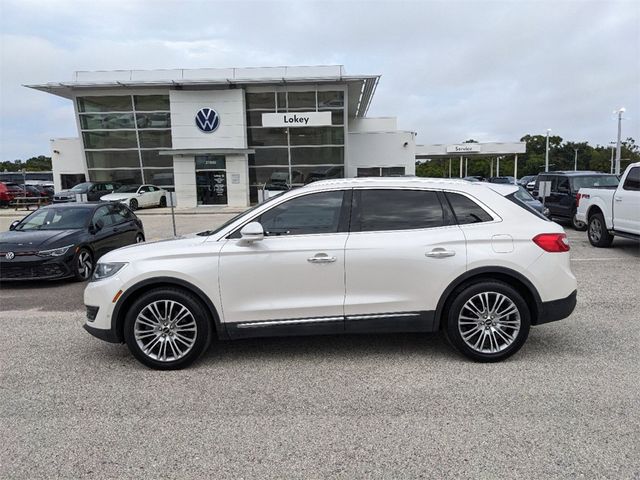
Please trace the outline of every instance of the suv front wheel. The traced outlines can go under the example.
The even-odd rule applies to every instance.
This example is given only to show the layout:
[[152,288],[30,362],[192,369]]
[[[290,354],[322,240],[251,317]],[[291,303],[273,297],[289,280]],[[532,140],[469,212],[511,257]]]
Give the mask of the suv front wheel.
[[151,368],[165,370],[184,368],[197,359],[207,348],[211,340],[212,325],[208,313],[197,298],[190,293],[183,290],[169,287],[164,287],[148,291],[135,301],[127,313],[124,325],[124,333],[125,341],[133,355],[140,361]]
[[445,331],[448,340],[456,349],[469,358],[481,362],[494,362],[502,360],[516,353],[527,339],[530,327],[530,313],[527,304],[521,295],[509,285],[496,281],[482,281],[460,289],[449,307],[446,320]]

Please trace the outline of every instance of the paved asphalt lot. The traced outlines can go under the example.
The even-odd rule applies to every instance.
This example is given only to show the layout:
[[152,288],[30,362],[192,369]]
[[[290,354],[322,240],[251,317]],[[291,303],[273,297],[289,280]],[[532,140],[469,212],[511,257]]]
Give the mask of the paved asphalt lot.
[[[455,354],[438,335],[393,335],[266,339],[214,344],[207,354],[189,370],[159,373],[143,367],[130,356],[125,346],[105,344],[83,331],[82,284],[2,285],[0,297],[0,478],[395,478],[640,478],[640,327],[640,247],[631,241],[616,240],[612,249],[593,249],[583,233],[568,230],[572,245],[573,269],[579,280],[578,308],[568,320],[533,328],[526,346],[506,363],[482,365],[470,362]],[[180,233],[213,227],[230,216],[186,215],[178,218]],[[166,236],[170,229],[169,217],[143,217],[149,239]],[[6,229],[10,219],[0,218],[0,229]]]

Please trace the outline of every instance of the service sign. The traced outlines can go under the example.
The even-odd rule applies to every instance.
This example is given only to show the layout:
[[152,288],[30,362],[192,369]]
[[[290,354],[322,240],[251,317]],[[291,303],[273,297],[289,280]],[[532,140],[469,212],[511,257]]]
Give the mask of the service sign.
[[283,113],[262,113],[262,127],[294,127],[331,126],[331,112],[293,112]]
[[446,153],[465,153],[480,152],[482,147],[478,144],[468,143],[469,144],[448,145],[446,149]]

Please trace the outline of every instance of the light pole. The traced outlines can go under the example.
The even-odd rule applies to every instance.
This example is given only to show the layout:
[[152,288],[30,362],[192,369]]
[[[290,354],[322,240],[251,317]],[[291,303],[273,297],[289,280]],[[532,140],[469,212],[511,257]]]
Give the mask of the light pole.
[[577,171],[577,161],[578,149],[576,148],[574,148],[575,155],[574,158],[574,171]]
[[545,172],[549,172],[549,136],[551,129],[547,129],[546,132],[546,141],[545,160]]
[[610,142],[609,148],[611,149],[610,169],[610,173],[613,174],[614,170],[614,156],[615,146],[615,142]]
[[618,112],[613,112],[618,114],[618,127],[617,138],[616,153],[615,174],[620,175],[621,148],[621,128],[622,116],[625,111],[625,107],[622,107],[616,111]]

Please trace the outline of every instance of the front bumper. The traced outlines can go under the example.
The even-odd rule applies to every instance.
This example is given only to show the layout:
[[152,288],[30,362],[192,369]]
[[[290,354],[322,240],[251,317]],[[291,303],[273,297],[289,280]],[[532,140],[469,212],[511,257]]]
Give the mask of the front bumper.
[[118,337],[115,332],[110,329],[101,329],[93,327],[87,324],[84,324],[83,327],[86,331],[95,337],[107,342],[112,343],[121,343],[121,341]]
[[541,303],[538,315],[537,321],[534,325],[538,325],[555,321],[561,320],[568,317],[572,313],[575,308],[577,300],[577,290],[574,290],[570,295],[565,298]]
[[73,276],[73,267],[75,255],[74,250],[70,249],[72,253],[57,257],[50,258],[33,255],[16,255],[15,259],[11,260],[0,259],[0,281],[47,280],[51,280],[67,278]]

